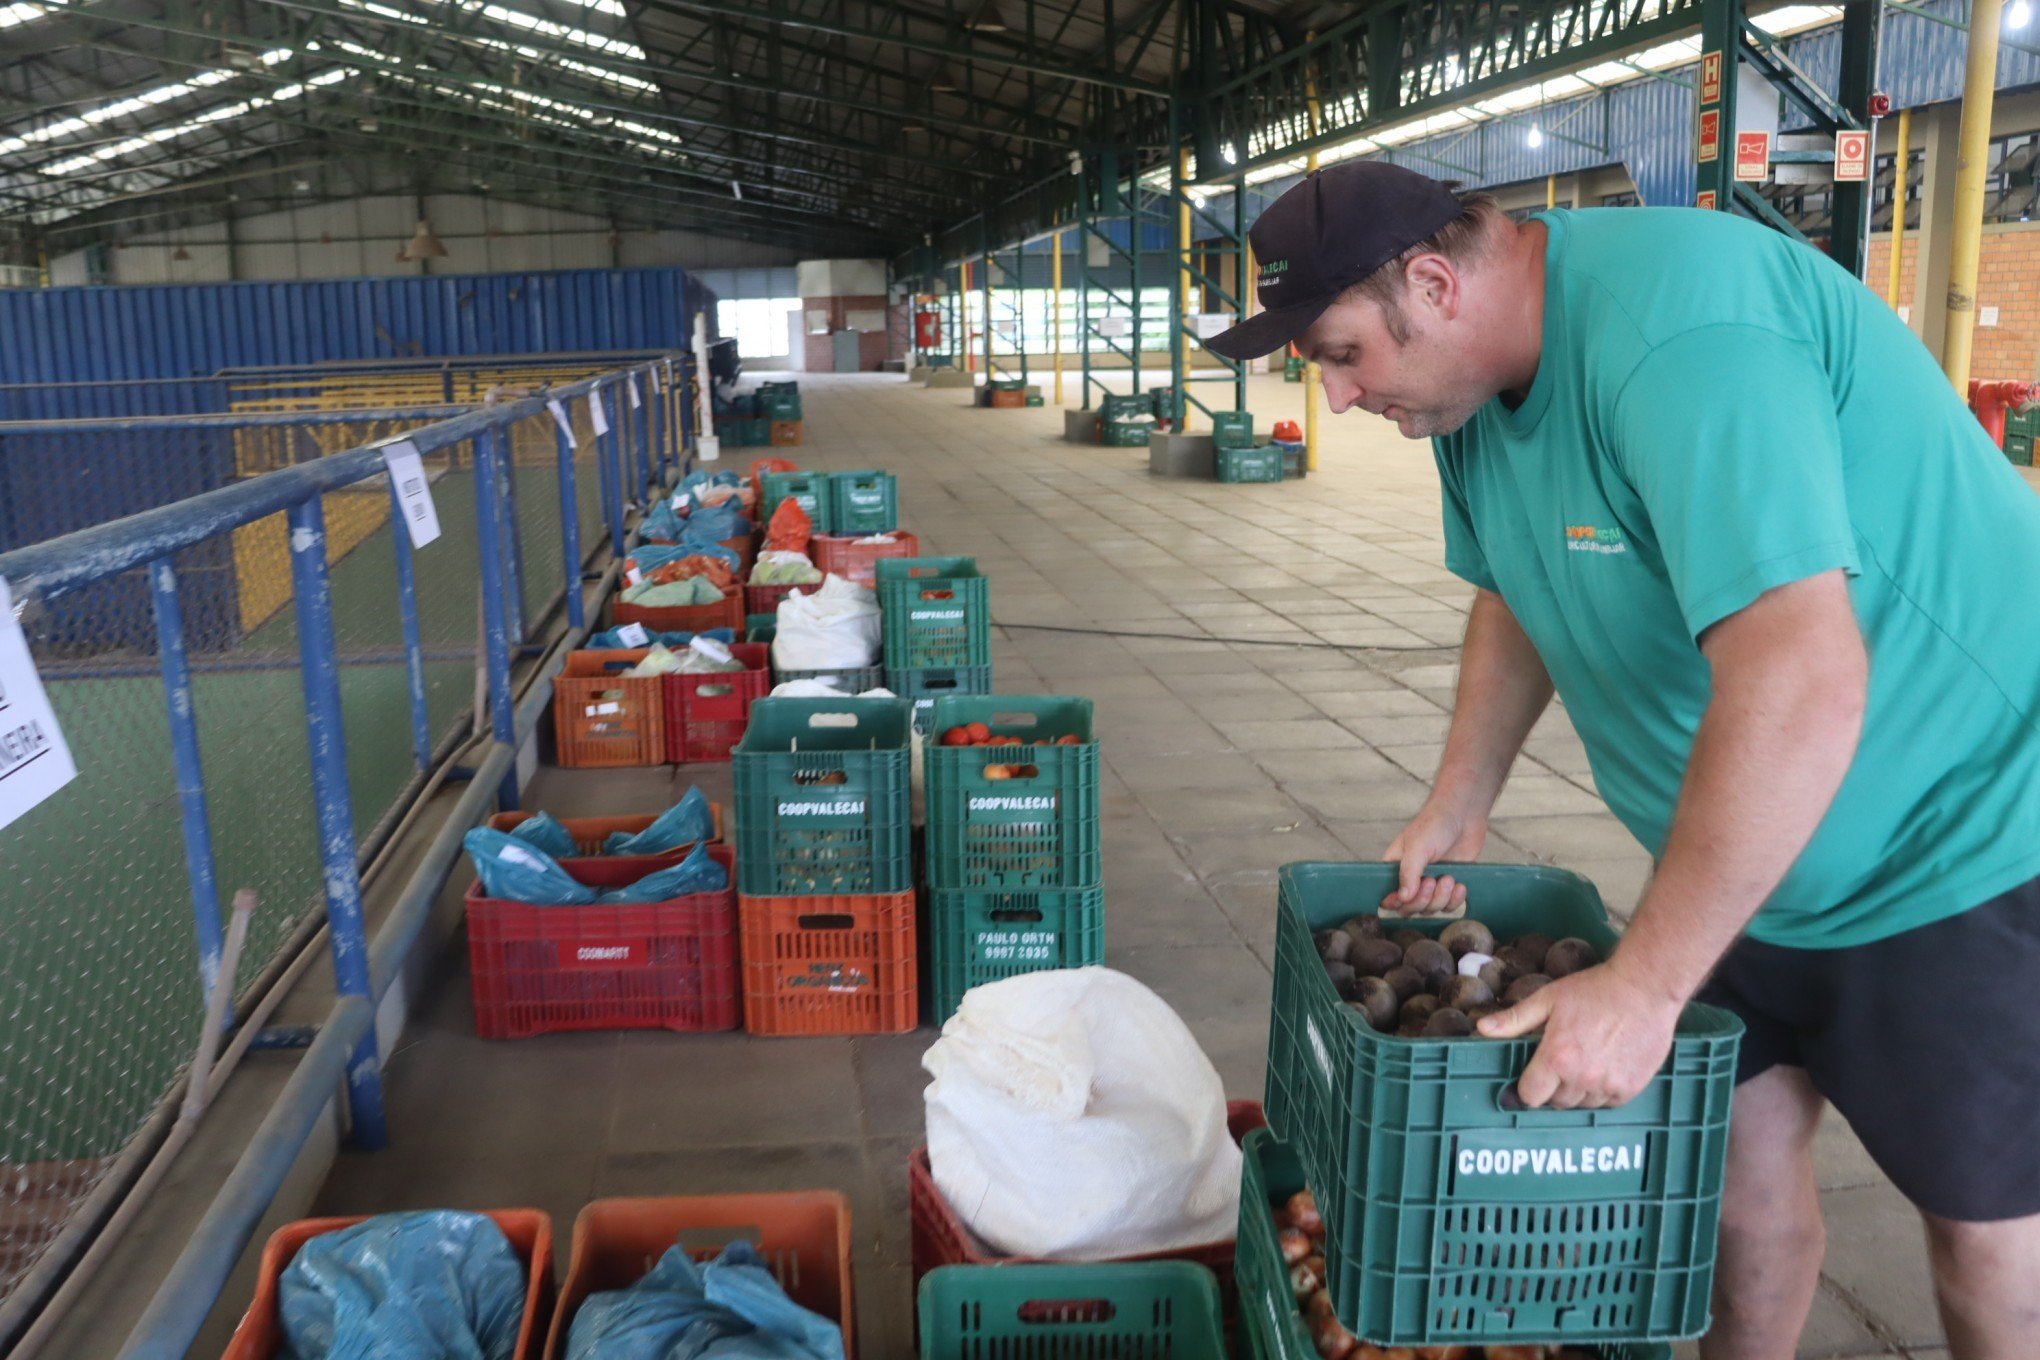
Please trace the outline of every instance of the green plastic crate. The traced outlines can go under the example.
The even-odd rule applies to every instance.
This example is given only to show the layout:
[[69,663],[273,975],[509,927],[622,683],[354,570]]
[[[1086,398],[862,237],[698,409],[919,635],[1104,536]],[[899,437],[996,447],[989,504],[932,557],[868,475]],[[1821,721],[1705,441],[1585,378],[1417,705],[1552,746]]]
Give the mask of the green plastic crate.
[[761,414],[770,421],[798,421],[803,419],[801,397],[796,393],[772,393],[761,396]]
[[770,643],[776,636],[776,612],[746,614],[745,641]]
[[910,816],[910,716],[907,704],[896,699],[765,698],[754,702],[746,730],[733,755],[739,888],[750,895],[872,894],[900,892],[913,888]]
[[[1267,1094],[1269,1122],[1298,1152],[1326,1221],[1328,1274],[1341,1319],[1355,1334],[1390,1345],[1563,1340],[1575,1342],[1650,1341],[1696,1336],[1706,1330],[1740,1022],[1726,1012],[1696,1004],[1684,1011],[1667,1065],[1636,1100],[1613,1110],[1504,1109],[1504,1098],[1532,1056],[1537,1040],[1405,1039],[1376,1032],[1337,996],[1317,954],[1312,933],[1369,913],[1398,882],[1393,863],[1296,863],[1281,868]],[[1532,931],[1585,938],[1606,953],[1616,940],[1595,887],[1575,874],[1536,866],[1437,865],[1466,885],[1472,913],[1504,940]],[[1435,936],[1448,921],[1412,917],[1398,923]]]
[[[944,889],[1004,889],[1095,886],[1103,882],[1100,843],[1099,749],[1093,735],[1093,704],[1087,699],[1066,696],[995,696],[941,698],[935,703],[924,753],[928,885]],[[975,721],[985,722],[996,735],[1016,738],[1012,746],[948,747],[937,744],[941,731]],[[987,765],[1034,767],[1034,776],[993,780],[984,775]],[[1081,738],[1078,745],[1027,745],[1037,737],[1053,740],[1069,733]]]
[[2040,406],[2024,412],[2014,410],[2007,412],[2006,431],[2003,447],[2008,459],[2016,465],[2029,466],[2033,465],[2033,448],[2036,436],[2040,436]]
[[846,695],[856,695],[885,686],[885,673],[881,667],[783,670],[775,667],[773,671],[774,684],[803,679],[829,681]]
[[1253,449],[1256,445],[1253,429],[1253,416],[1246,412],[1219,412],[1212,415],[1212,436],[1215,449]]
[[885,661],[889,672],[934,667],[974,667],[991,665],[989,583],[972,557],[929,557],[882,559],[876,563],[875,583],[882,611]]
[[1104,445],[1119,447],[1145,447],[1157,427],[1153,421],[1144,419],[1105,419],[1101,425],[1101,441]]
[[994,391],[1023,392],[1028,385],[1026,379],[994,379],[987,382],[987,390]]
[[892,531],[898,528],[897,492],[895,474],[874,470],[830,473],[827,483],[829,506],[830,534],[857,536]]
[[1227,1360],[1217,1281],[1206,1267],[1184,1262],[1110,1264],[946,1266],[930,1271],[921,1281],[918,1302],[922,1360]]
[[1254,483],[1281,482],[1284,474],[1284,459],[1281,451],[1271,444],[1253,448],[1234,448],[1220,447],[1215,450],[1215,479],[1222,483]]
[[810,517],[813,533],[822,534],[833,532],[832,507],[829,492],[830,474],[811,471],[765,472],[761,480],[760,495],[761,523],[769,524],[772,515],[782,500],[791,497],[797,500]]
[[[1244,1140],[1240,1218],[1236,1241],[1235,1274],[1246,1355],[1252,1360],[1318,1360],[1280,1252],[1273,1212],[1307,1184],[1296,1152],[1267,1128],[1251,1131]],[[1598,1360],[1674,1360],[1671,1346],[1661,1343],[1617,1343],[1589,1348]]]
[[976,986],[1025,973],[1103,964],[1104,960],[1104,891],[1103,887],[1031,889],[995,892],[931,889],[927,909],[930,990],[937,1024],[954,1012],[966,991]]
[[915,730],[925,737],[932,729],[934,704],[941,698],[959,695],[987,695],[993,692],[993,667],[986,665],[978,667],[950,668],[914,668],[886,671],[886,688],[912,703]]
[[1145,394],[1105,394],[1100,402],[1099,413],[1101,419],[1107,421],[1152,417],[1154,412],[1151,400]]

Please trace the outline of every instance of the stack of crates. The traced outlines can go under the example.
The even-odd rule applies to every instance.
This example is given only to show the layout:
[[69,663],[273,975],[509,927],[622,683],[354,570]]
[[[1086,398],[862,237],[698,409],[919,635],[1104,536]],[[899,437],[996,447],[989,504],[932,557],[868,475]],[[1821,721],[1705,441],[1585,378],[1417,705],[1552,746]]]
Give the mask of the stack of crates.
[[1026,389],[1028,385],[1024,379],[1002,380],[989,380],[984,391],[983,405],[995,408],[1024,408],[1026,404]]
[[1221,412],[1213,415],[1214,466],[1216,480],[1222,483],[1277,482],[1283,480],[1284,462],[1282,451],[1271,444],[1257,445],[1253,429],[1253,416],[1247,412]]
[[2007,412],[2006,430],[2003,447],[2006,455],[2013,464],[2032,467],[2035,438],[2040,435],[2040,405],[2024,411],[2014,409]]
[[992,686],[989,584],[972,557],[914,557],[882,560],[876,564],[876,586],[883,615],[883,635],[886,687],[913,702],[915,727],[926,736],[936,699],[946,695],[988,695]]
[[764,1035],[875,1034],[911,1031],[918,1019],[918,958],[910,816],[911,715],[907,703],[893,698],[778,698],[759,699],[733,758],[740,924],[746,1029]]
[[1099,441],[1108,446],[1145,447],[1155,428],[1152,399],[1146,394],[1116,395],[1105,396],[1100,408]]
[[768,424],[768,443],[775,447],[799,446],[804,440],[803,407],[797,384],[793,382],[762,383],[758,390],[759,414]]
[[1027,972],[1101,964],[1104,958],[1099,756],[1090,700],[1068,696],[991,696],[937,698],[924,747],[931,996],[936,1023],[946,1020],[972,986]]
[[829,474],[812,471],[764,472],[760,484],[760,523],[768,525],[780,502],[790,497],[796,500],[810,517],[812,534],[825,534],[833,529]]

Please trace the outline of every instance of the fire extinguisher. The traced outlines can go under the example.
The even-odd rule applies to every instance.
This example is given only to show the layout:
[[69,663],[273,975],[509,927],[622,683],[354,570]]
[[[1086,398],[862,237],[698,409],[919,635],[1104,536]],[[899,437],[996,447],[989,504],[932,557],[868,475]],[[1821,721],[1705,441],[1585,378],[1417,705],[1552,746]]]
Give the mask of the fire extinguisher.
[[941,344],[941,319],[939,313],[931,310],[925,310],[915,313],[915,347],[926,350],[939,348]]

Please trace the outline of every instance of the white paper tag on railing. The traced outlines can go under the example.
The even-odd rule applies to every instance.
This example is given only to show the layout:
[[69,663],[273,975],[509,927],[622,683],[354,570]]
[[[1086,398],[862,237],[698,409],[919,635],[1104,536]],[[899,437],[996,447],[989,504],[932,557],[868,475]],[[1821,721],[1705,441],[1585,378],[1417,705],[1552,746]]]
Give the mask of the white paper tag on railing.
[[631,410],[639,409],[641,405],[637,379],[634,375],[626,379],[625,384]]
[[610,428],[609,423],[599,389],[591,389],[588,395],[589,411],[596,435],[606,435]]
[[77,775],[76,767],[38,675],[24,633],[15,618],[6,581],[0,577],[0,827],[5,827],[57,792]]
[[398,499],[413,548],[421,548],[436,540],[442,533],[421,456],[413,443],[400,441],[384,447],[384,460]]
[[631,623],[617,628],[615,635],[618,642],[625,648],[633,649],[646,647],[649,643],[649,632],[642,623]]
[[561,432],[571,444],[576,440],[570,417],[562,401],[558,399],[550,399],[547,404],[548,408]]

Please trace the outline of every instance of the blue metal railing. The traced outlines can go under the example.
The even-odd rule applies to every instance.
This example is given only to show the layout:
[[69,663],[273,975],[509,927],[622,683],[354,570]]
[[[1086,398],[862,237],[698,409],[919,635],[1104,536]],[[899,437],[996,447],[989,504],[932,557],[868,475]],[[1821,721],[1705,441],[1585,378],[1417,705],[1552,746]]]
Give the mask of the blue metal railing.
[[[222,944],[221,895],[176,554],[280,514],[286,517],[323,897],[339,1003],[303,1054],[298,1071],[128,1347],[130,1355],[184,1355],[338,1079],[344,1080],[352,1144],[375,1149],[388,1140],[372,1016],[408,954],[457,849],[435,844],[373,943],[363,914],[359,847],[342,709],[342,657],[336,641],[324,497],[383,474],[386,445],[401,439],[424,456],[465,454],[475,472],[477,561],[483,616],[481,659],[491,742],[451,822],[517,804],[514,750],[538,719],[538,705],[519,711],[511,682],[527,622],[521,578],[524,567],[511,457],[511,430],[533,418],[552,428],[551,403],[601,402],[610,432],[594,441],[603,519],[620,554],[629,509],[667,482],[693,447],[692,358],[669,354],[527,397],[460,412],[368,446],[329,455],[0,555],[0,574],[23,612],[138,568],[146,573],[152,604],[204,1001],[218,983]],[[411,750],[421,772],[431,768],[436,751],[426,705],[427,648],[419,622],[418,571],[393,487],[391,517]],[[570,640],[585,631],[577,441],[563,428],[556,441],[561,591]],[[3,423],[0,433],[130,431],[140,426],[215,422],[235,426],[332,422],[335,412]],[[6,1294],[0,1279],[0,1338],[35,1300]]]

